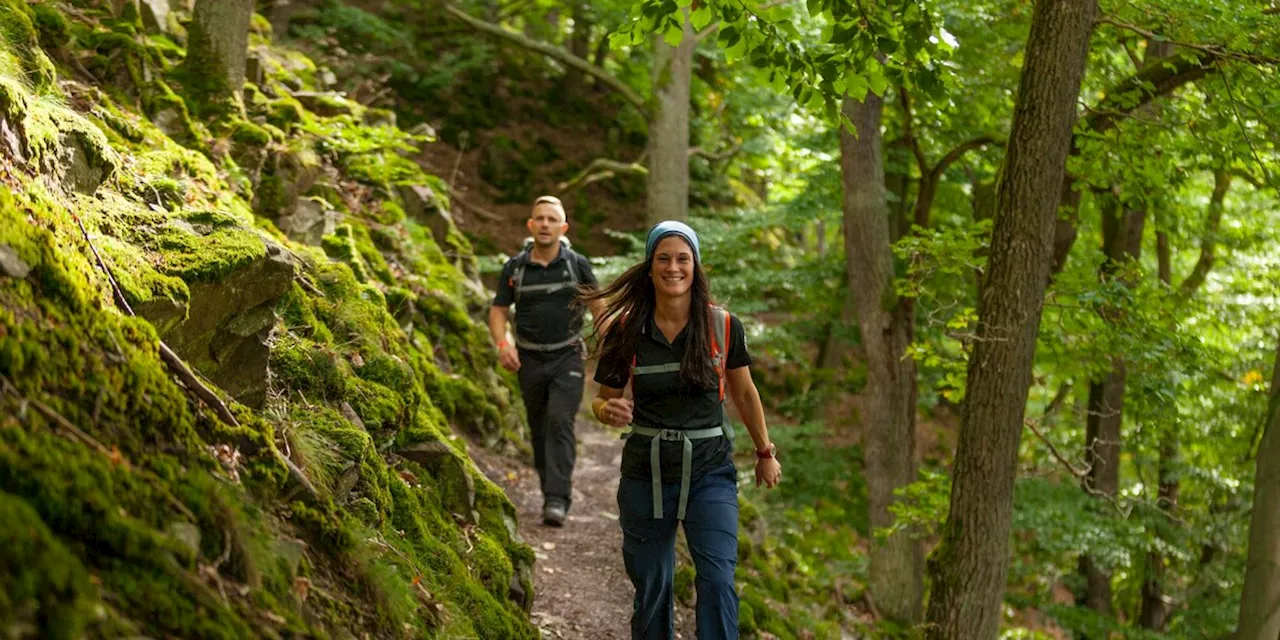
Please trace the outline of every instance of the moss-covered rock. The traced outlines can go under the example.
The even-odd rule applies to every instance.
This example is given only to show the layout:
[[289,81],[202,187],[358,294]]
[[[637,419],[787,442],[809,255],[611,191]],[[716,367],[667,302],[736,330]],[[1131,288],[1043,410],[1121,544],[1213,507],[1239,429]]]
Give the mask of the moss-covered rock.
[[[403,153],[415,137],[357,109],[327,117],[286,98],[285,80],[306,84],[309,60],[271,47],[261,24],[255,34],[266,72],[246,114],[197,122],[167,81],[184,52],[165,35],[145,35],[142,14],[111,16],[89,1],[67,15],[50,5],[0,0],[0,56],[14,64],[0,65],[0,152],[14,168],[0,185],[0,507],[0,616],[8,630],[45,637],[331,637],[366,631],[378,637],[531,638],[532,552],[516,536],[514,507],[474,467],[453,431],[461,427],[492,440],[519,428],[509,381],[498,376],[482,329],[467,313],[479,295],[465,271],[456,229],[441,228],[444,251],[430,230],[408,220],[393,198],[398,184],[433,184]],[[342,212],[315,240],[325,251],[295,242],[283,221],[322,186],[326,211]],[[49,47],[87,47],[67,53],[116,83],[108,90],[72,83],[59,84],[36,39]],[[236,424],[209,408],[160,356],[163,339],[229,407]],[[121,312],[99,259],[139,318]],[[397,455],[414,447],[436,447],[438,458]]]

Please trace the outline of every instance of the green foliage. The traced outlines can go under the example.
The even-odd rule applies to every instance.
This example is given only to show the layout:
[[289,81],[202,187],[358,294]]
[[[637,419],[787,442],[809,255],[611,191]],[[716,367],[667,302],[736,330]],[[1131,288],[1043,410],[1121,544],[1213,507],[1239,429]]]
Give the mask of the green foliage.
[[[717,41],[730,59],[742,58],[761,71],[759,81],[779,91],[789,91],[799,105],[825,112],[828,121],[852,125],[839,113],[840,102],[846,95],[860,101],[870,92],[880,95],[891,85],[909,83],[929,94],[937,94],[942,87],[943,63],[950,48],[935,37],[935,23],[924,3],[911,2],[869,5],[841,0],[809,0],[803,9],[783,4],[768,5],[742,0],[729,0],[725,2],[702,3],[692,11],[690,20],[695,30],[703,30],[714,21],[718,23]],[[650,33],[662,34],[668,43],[681,39],[681,13],[675,0],[647,0],[635,6],[630,20],[612,36],[613,46],[635,45]],[[806,38],[800,27],[805,18],[822,26],[818,38]]]

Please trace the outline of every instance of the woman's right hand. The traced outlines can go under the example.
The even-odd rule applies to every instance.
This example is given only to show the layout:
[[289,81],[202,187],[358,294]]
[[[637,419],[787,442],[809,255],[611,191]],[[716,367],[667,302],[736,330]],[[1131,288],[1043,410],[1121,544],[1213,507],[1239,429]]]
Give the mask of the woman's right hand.
[[632,419],[633,402],[629,399],[623,398],[610,398],[602,408],[600,412],[604,422],[609,425],[619,428],[625,428],[631,423]]

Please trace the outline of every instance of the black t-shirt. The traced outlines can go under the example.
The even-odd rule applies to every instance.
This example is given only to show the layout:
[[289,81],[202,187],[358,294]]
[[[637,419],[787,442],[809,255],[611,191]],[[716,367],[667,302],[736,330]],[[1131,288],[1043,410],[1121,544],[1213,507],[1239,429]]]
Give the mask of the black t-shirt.
[[[558,344],[579,335],[581,331],[584,313],[582,308],[573,303],[578,291],[572,286],[566,286],[554,291],[522,291],[519,302],[516,306],[514,322],[516,334],[519,341],[541,344]],[[558,256],[545,266],[535,263],[526,256],[518,255],[508,260],[503,269],[493,302],[493,306],[506,307],[516,302],[513,279],[517,260],[525,262],[522,283],[525,287],[571,281],[566,260],[574,260],[573,267],[579,284],[593,287],[598,285],[588,260],[575,252],[561,248]]]
[[[633,424],[652,428],[694,430],[720,426],[725,420],[718,387],[705,389],[684,381],[678,372],[656,373],[639,376],[632,381],[629,365],[608,369],[601,363],[595,374],[595,381],[604,386],[621,389],[633,384],[634,401]],[[657,365],[681,361],[686,348],[688,327],[681,331],[673,342],[669,342],[650,317],[638,346],[636,357],[637,366]],[[691,478],[697,478],[731,461],[732,444],[724,437],[693,440]],[[634,434],[626,441],[621,464],[622,476],[647,480],[651,478],[650,465],[650,438]],[[735,369],[750,365],[751,358],[747,349],[743,327],[737,317],[730,315],[729,349],[726,360],[726,369]],[[662,482],[675,484],[680,481],[683,444],[679,441],[663,441],[661,445]]]

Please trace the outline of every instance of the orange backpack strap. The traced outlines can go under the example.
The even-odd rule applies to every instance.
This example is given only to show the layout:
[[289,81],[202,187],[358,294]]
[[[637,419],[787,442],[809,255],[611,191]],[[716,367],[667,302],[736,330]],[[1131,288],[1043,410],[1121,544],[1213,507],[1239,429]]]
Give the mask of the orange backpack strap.
[[722,402],[725,397],[725,380],[729,347],[730,325],[730,314],[721,307],[711,306],[709,310],[710,315],[711,345],[710,343],[711,358],[719,378],[719,398]]

